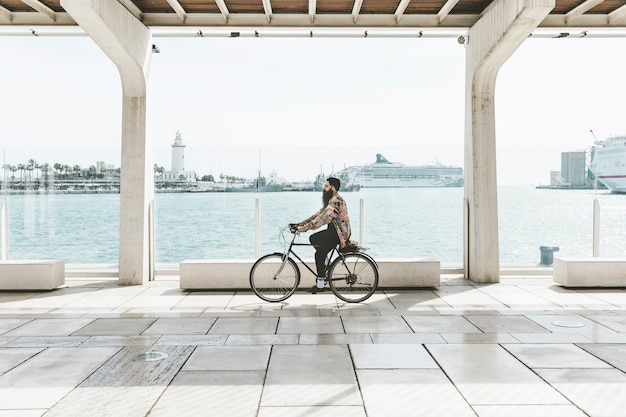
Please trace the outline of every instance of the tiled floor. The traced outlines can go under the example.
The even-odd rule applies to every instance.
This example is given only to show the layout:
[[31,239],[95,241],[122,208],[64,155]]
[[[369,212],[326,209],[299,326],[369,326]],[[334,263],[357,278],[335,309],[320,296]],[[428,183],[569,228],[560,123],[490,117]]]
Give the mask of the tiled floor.
[[264,303],[249,292],[190,292],[180,290],[176,279],[161,279],[144,286],[118,286],[116,280],[70,279],[62,289],[38,293],[0,292],[0,417],[71,416],[208,416],[249,417],[310,416],[373,417],[429,416],[532,417],[626,416],[626,291],[619,289],[568,290],[554,285],[548,276],[503,276],[501,284],[476,284],[453,277],[443,277],[441,287],[432,290],[380,291],[364,304],[344,305],[331,294],[298,293],[283,304]]

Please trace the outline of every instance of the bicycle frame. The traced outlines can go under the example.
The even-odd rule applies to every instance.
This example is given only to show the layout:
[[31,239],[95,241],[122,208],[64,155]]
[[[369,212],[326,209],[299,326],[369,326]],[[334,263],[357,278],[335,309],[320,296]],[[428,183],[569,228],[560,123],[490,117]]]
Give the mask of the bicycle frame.
[[[293,247],[298,246],[303,246],[316,247],[309,243],[299,243],[295,242],[297,235],[296,233],[293,233],[293,236],[288,248],[283,255],[283,267],[284,263],[289,256],[292,255],[307,269],[315,276],[317,276],[317,272],[312,269],[293,249]],[[330,258],[331,262],[336,252],[338,254],[337,250],[338,249],[334,248],[330,253]],[[330,265],[330,261],[327,266]],[[282,270],[282,266],[279,272]]]
[[[297,234],[293,232],[293,236],[288,248],[283,255],[283,264],[279,270],[277,275],[281,272],[283,267],[284,267],[284,263],[291,253],[306,269],[307,269],[315,276],[317,276],[317,272],[312,269],[293,249],[293,247],[298,246],[303,246],[316,247],[309,243],[299,243],[295,242]],[[327,268],[334,262],[335,255],[342,259],[345,265],[345,259],[344,254],[337,250],[337,247],[334,247],[327,258],[328,261],[326,265]],[[369,255],[363,252],[359,252],[361,255],[366,257],[372,261],[378,269],[378,263]]]

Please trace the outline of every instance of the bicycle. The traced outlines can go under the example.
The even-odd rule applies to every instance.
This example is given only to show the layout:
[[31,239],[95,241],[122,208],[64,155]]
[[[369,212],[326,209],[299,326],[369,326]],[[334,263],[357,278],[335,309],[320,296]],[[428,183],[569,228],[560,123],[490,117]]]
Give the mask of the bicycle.
[[[251,288],[258,297],[269,302],[278,302],[283,301],[293,295],[300,283],[301,273],[295,258],[316,277],[317,272],[310,268],[294,250],[295,246],[314,246],[309,243],[296,243],[297,234],[295,228],[289,226],[280,229],[280,237],[286,249],[283,253],[277,252],[262,256],[252,266],[249,277]],[[343,301],[350,303],[358,303],[366,300],[373,295],[378,286],[379,274],[377,262],[370,256],[362,252],[364,248],[352,246],[340,249],[339,245],[332,250],[327,259],[325,282],[336,296]],[[287,228],[294,235],[287,247],[285,235]]]

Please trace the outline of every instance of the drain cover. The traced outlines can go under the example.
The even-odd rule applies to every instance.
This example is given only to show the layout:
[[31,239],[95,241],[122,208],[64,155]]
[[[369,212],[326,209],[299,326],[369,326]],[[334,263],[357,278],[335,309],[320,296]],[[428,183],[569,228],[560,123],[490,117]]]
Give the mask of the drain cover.
[[553,325],[561,327],[574,328],[584,327],[584,324],[579,322],[571,321],[555,321],[551,323],[553,324]]
[[149,352],[138,355],[136,359],[138,361],[146,361],[144,362],[157,361],[162,360],[168,357],[168,354],[161,352]]

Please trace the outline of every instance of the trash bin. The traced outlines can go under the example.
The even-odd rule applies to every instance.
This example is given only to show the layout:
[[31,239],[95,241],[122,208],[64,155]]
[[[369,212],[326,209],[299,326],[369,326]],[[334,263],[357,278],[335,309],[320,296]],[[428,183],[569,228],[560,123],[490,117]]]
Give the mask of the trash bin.
[[548,266],[553,264],[553,253],[557,251],[559,251],[559,247],[551,246],[540,246],[540,251],[541,255],[540,262],[543,266],[544,265]]

